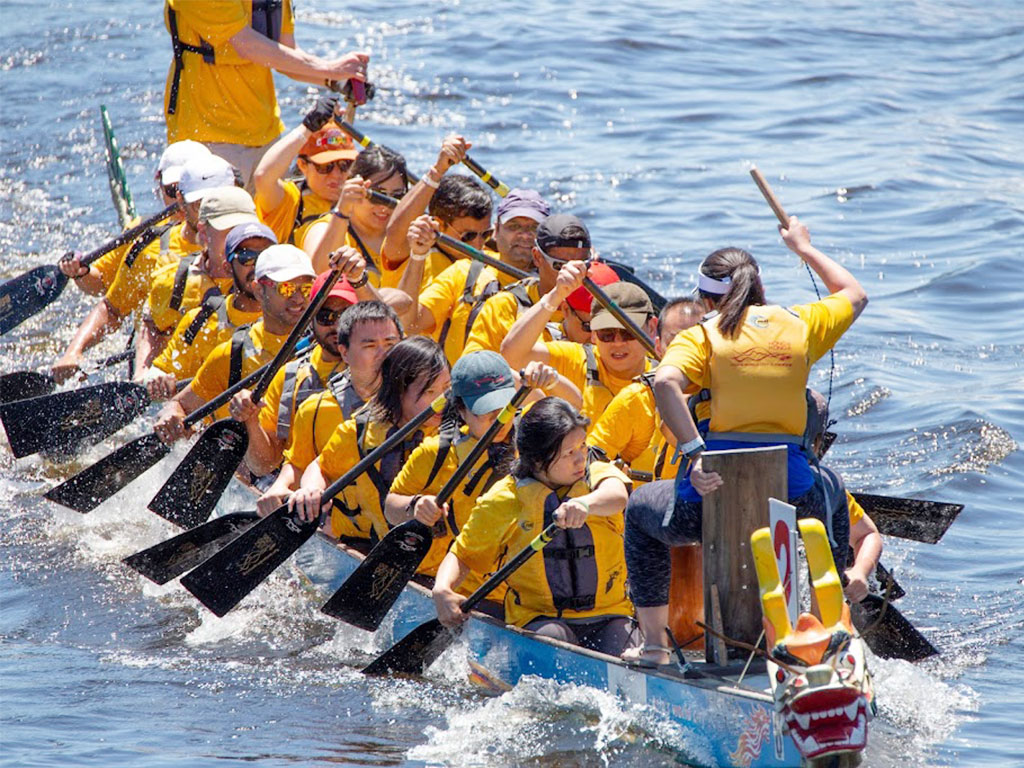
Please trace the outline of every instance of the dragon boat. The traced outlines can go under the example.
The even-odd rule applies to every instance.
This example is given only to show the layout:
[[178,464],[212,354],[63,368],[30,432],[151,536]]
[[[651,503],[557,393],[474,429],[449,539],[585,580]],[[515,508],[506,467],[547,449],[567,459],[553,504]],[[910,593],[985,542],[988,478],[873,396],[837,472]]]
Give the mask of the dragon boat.
[[[466,674],[470,682],[498,696],[526,676],[537,676],[563,683],[584,685],[611,692],[631,704],[645,706],[679,726],[688,747],[683,757],[690,764],[716,766],[807,766],[817,768],[859,765],[867,740],[867,726],[876,709],[870,674],[866,668],[864,644],[852,626],[848,606],[837,609],[836,598],[842,604],[841,589],[822,526],[800,527],[807,546],[812,582],[822,618],[805,612],[793,623],[789,621],[768,528],[758,529],[751,537],[769,650],[768,658],[726,658],[726,664],[708,662],[703,651],[678,650],[676,663],[650,669],[509,625],[483,611],[473,611],[461,632],[467,652]],[[295,557],[297,567],[316,597],[324,599],[338,589],[365,557],[365,553],[319,532]],[[390,627],[378,630],[397,639],[436,616],[428,578],[417,576],[407,584],[392,610]]]

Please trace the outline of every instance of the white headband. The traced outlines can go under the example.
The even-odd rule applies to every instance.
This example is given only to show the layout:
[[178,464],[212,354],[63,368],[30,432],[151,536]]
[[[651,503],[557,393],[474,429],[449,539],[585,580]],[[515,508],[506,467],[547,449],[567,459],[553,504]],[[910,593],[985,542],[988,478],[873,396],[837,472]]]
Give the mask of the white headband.
[[707,293],[718,295],[725,295],[728,291],[732,281],[730,276],[719,278],[714,278],[706,275],[700,271],[698,273],[698,290]]

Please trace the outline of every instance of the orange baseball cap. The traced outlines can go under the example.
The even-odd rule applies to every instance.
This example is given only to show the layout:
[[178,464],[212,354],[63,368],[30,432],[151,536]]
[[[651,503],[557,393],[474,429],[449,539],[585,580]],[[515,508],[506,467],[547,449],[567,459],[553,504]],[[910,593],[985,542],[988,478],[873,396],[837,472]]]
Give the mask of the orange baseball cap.
[[306,158],[316,163],[325,163],[342,159],[355,159],[359,154],[351,138],[333,123],[328,123],[325,127],[310,136],[299,151],[299,156]]

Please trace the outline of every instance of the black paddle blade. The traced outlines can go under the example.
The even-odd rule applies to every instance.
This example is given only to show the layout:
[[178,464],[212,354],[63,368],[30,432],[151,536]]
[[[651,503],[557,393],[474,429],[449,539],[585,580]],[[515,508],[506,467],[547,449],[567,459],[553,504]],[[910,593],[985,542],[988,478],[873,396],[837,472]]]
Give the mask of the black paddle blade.
[[255,511],[231,513],[217,518],[125,558],[121,561],[155,583],[162,585],[195,567],[219,551],[239,535],[249,529],[259,519]]
[[49,375],[32,371],[17,371],[0,376],[0,403],[4,403],[48,395],[52,393],[56,386],[55,380]]
[[431,528],[415,520],[410,520],[394,528],[372,549],[364,560],[323,606],[321,611],[367,631],[375,631],[393,605],[429,550],[432,542]]
[[89,512],[133,481],[168,454],[169,448],[152,432],[127,444],[44,494],[47,499],[82,513]]
[[896,658],[914,662],[930,657],[939,653],[932,643],[926,638],[891,604],[885,605],[882,597],[869,594],[861,603],[852,605],[851,616],[854,625],[862,635],[869,648],[881,658]]
[[244,457],[248,444],[248,436],[244,425],[232,419],[221,419],[204,431],[196,443],[150,502],[147,508],[173,523],[185,528],[192,528],[206,522],[231,479],[233,473]]
[[317,521],[306,523],[282,506],[234,540],[223,549],[182,578],[181,584],[216,615],[221,618],[254,589],[316,532],[319,525]]
[[933,544],[939,541],[963,509],[963,505],[915,499],[891,497],[860,493],[855,493],[854,496],[874,522],[882,534]]
[[459,636],[461,629],[451,630],[443,626],[438,619],[431,619],[417,627],[397,643],[379,656],[361,671],[368,675],[383,675],[391,672],[414,675],[421,675]]
[[[875,578],[880,586],[879,587],[882,594],[888,594],[890,600],[896,600],[904,597],[906,593],[902,586],[898,583],[892,573],[880,563],[876,563]],[[892,586],[889,586],[890,581]]]
[[130,382],[114,382],[96,385],[40,397],[0,404],[0,418],[6,431],[14,455],[19,458],[46,450],[68,450],[85,440],[97,442],[119,430],[140,415],[151,402],[144,387]]
[[54,265],[43,265],[10,280],[0,287],[0,335],[5,334],[47,306],[59,297],[69,279]]

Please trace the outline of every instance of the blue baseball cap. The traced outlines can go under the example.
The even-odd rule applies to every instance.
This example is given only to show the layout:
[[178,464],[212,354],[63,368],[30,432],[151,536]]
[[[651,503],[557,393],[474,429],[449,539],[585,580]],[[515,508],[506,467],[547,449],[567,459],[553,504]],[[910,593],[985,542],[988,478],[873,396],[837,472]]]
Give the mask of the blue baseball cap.
[[480,350],[462,356],[451,369],[451,387],[453,396],[459,397],[474,415],[482,415],[502,408],[511,401],[515,392],[515,387],[511,368],[502,356],[490,350]]
[[256,221],[251,221],[235,226],[229,231],[225,243],[226,260],[231,261],[235,252],[241,243],[247,239],[255,237],[268,239],[272,244],[277,244],[278,240],[273,230],[263,223]]
[[515,217],[527,217],[539,223],[545,219],[550,213],[549,205],[537,191],[528,189],[514,188],[509,193],[499,204],[497,208],[497,219],[499,224],[503,224]]

